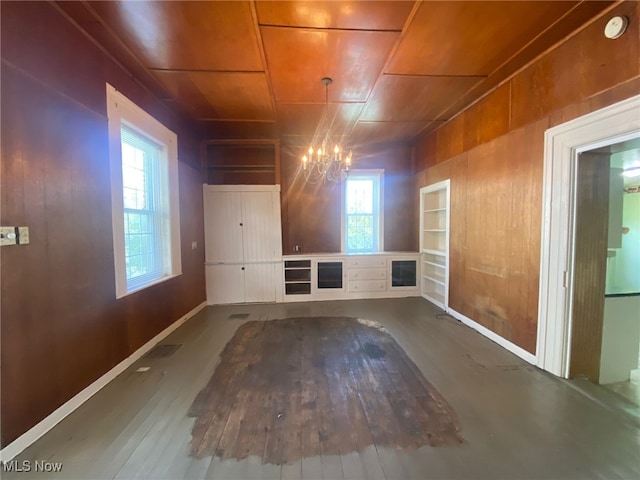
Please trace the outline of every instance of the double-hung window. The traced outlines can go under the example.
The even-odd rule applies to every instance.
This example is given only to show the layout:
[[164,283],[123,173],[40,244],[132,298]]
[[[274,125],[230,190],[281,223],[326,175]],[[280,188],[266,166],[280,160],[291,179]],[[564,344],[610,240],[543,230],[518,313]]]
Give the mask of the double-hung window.
[[181,270],[177,165],[177,136],[109,85],[107,89],[112,197],[112,216],[116,281],[116,297],[120,297],[180,274]]
[[343,251],[350,253],[378,252],[383,250],[383,227],[382,188],[383,170],[352,170],[345,181],[343,217]]

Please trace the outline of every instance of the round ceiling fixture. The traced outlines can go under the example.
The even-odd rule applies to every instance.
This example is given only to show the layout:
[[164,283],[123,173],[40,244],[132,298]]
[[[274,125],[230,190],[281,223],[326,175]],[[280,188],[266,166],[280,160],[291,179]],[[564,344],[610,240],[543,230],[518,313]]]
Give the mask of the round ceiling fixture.
[[620,37],[626,30],[629,22],[627,17],[623,16],[615,16],[609,20],[605,27],[604,32],[605,36],[610,39],[615,39]]

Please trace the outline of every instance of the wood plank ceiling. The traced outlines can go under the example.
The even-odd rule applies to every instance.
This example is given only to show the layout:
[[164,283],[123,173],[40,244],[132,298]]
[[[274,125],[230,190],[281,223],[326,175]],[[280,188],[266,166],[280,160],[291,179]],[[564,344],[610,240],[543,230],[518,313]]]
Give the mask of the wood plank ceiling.
[[332,122],[332,135],[343,135],[343,141],[351,146],[410,141],[423,131],[433,130],[613,2],[593,1],[343,1],[277,1],[183,2],[143,1],[61,2],[56,4],[157,95],[205,124],[210,139],[279,139],[283,145],[294,147],[309,145],[324,111],[324,88],[319,81],[329,75],[335,81],[329,89],[329,117]]

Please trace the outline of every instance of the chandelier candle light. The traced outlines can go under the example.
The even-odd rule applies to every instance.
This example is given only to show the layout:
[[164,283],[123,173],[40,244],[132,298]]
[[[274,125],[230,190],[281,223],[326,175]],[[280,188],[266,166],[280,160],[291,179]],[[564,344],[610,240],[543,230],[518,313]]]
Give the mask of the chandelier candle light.
[[331,148],[332,143],[330,137],[329,127],[328,100],[328,86],[332,84],[333,80],[328,77],[323,77],[320,82],[325,86],[325,110],[320,125],[326,128],[325,132],[319,147],[315,148],[311,145],[307,153],[302,158],[302,166],[305,180],[309,183],[332,182],[336,183],[344,181],[348,174],[352,161],[352,154],[351,150],[343,159],[343,148],[337,143],[333,144],[333,148]]

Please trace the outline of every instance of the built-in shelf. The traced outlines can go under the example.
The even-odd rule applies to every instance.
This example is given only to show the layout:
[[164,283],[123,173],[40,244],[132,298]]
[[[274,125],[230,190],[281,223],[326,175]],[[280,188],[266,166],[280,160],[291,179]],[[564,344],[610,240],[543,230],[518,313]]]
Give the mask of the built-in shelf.
[[306,295],[311,294],[311,264],[310,260],[289,260],[284,262],[285,292],[286,295]]
[[446,206],[441,208],[429,209],[424,210],[424,213],[441,212],[446,212],[447,210]]
[[436,250],[423,248],[422,251],[422,253],[440,256],[445,257],[447,254],[447,252],[443,250]]
[[449,232],[449,205],[450,199],[449,195],[450,181],[446,180],[420,189],[420,227],[421,233],[420,238],[421,258],[421,293],[423,297],[446,311],[448,304],[448,278],[449,272],[448,268]]

